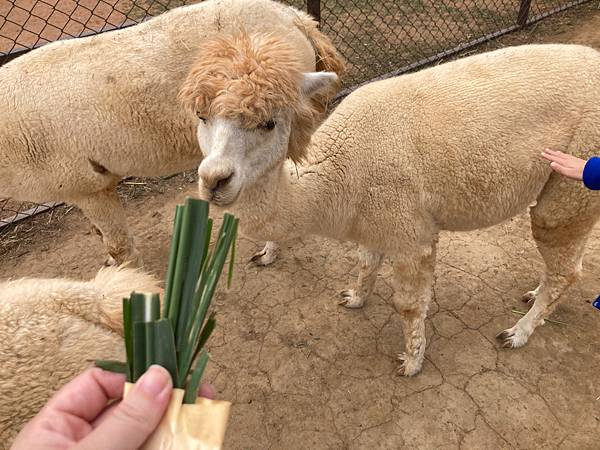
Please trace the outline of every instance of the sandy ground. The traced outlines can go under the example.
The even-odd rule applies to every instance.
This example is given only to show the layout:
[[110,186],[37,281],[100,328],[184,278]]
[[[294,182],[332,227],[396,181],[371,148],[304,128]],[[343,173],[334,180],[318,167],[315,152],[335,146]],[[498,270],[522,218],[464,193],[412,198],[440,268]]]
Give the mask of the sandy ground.
[[[592,237],[584,260],[584,279],[566,294],[553,319],[564,323],[550,323],[538,328],[526,347],[514,351],[500,348],[494,337],[497,332],[514,324],[520,316],[511,310],[527,310],[519,296],[536,286],[543,264],[532,241],[526,215],[487,230],[442,236],[436,273],[435,298],[427,322],[428,347],[423,372],[414,378],[397,377],[395,356],[402,347],[401,323],[392,305],[389,266],[383,268],[372,297],[362,310],[348,310],[337,306],[338,293],[353,284],[357,269],[355,246],[312,237],[284,250],[275,265],[262,269],[247,264],[248,258],[261,244],[241,239],[232,290],[219,290],[216,300],[219,324],[209,347],[214,358],[208,368],[208,378],[217,388],[219,397],[234,402],[226,443],[228,449],[383,448],[465,449],[524,448],[596,449],[600,447],[600,351],[600,312],[589,304],[600,292],[600,227]],[[44,226],[35,238],[5,249],[0,262],[0,277],[49,276],[92,277],[104,259],[102,246],[86,220],[75,210]],[[161,276],[165,270],[174,206],[196,190],[192,178],[176,177],[159,189],[127,201],[129,219],[148,269]],[[596,3],[551,19],[483,48],[530,42],[576,42],[600,47],[600,12]]]

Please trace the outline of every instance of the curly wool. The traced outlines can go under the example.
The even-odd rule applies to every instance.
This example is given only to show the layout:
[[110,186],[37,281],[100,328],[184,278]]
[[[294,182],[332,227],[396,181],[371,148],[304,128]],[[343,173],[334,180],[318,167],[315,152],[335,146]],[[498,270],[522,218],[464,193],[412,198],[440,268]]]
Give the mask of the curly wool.
[[102,268],[92,281],[78,281],[67,279],[45,279],[27,278],[0,283],[0,450],[8,449],[13,439],[27,421],[39,411],[56,390],[91,365],[95,359],[124,360],[124,347],[122,335],[122,298],[127,297],[134,290],[140,292],[161,292],[158,281],[152,276],[135,269],[114,267]]
[[437,238],[440,231],[465,231],[492,226],[530,209],[532,235],[547,268],[537,289],[526,294],[535,304],[514,326],[497,335],[506,347],[523,347],[533,332],[556,307],[563,293],[581,274],[583,251],[591,231],[600,216],[600,197],[577,181],[569,181],[554,173],[540,153],[546,146],[586,159],[600,146],[600,51],[578,45],[531,45],[507,48],[464,58],[415,73],[368,84],[349,95],[313,135],[306,163],[292,176],[283,159],[274,167],[247,167],[249,173],[263,173],[243,188],[235,203],[225,208],[240,217],[241,232],[255,239],[283,240],[315,234],[358,243],[361,247],[360,275],[355,288],[347,291],[342,301],[347,307],[361,308],[372,290],[383,256],[390,256],[394,267],[394,304],[402,320],[406,349],[399,372],[414,376],[422,367],[426,343],[424,322],[432,296]]
[[[119,263],[126,261],[140,262],[127,226],[125,214],[115,188],[121,179],[130,176],[161,176],[196,168],[203,158],[196,139],[197,118],[178,102],[178,93],[197,57],[200,46],[215,36],[235,34],[242,23],[248,33],[268,33],[282,38],[299,61],[297,69],[308,72],[318,67],[342,69],[343,62],[327,37],[318,31],[316,22],[306,13],[271,0],[208,0],[197,4],[176,8],[133,27],[85,38],[53,42],[14,60],[0,68],[0,198],[39,202],[66,201],[78,206],[99,231],[109,255]],[[318,117],[310,115],[310,120],[303,120],[299,139],[295,140],[293,155],[301,154],[308,142],[306,138],[318,123]],[[324,109],[325,98],[318,107]]]
[[[322,118],[328,98],[326,94],[311,102],[300,95],[303,74],[302,65],[292,47],[280,37],[270,34],[255,33],[251,35],[242,30],[236,34],[218,36],[201,44],[196,63],[192,67],[179,95],[183,104],[203,118],[218,116],[240,120],[243,126],[250,129],[270,120],[278,108],[291,107],[293,116],[288,151],[288,157],[297,163],[303,158],[312,133]],[[336,60],[330,65],[331,58],[320,59],[317,66],[343,71],[343,65]]]

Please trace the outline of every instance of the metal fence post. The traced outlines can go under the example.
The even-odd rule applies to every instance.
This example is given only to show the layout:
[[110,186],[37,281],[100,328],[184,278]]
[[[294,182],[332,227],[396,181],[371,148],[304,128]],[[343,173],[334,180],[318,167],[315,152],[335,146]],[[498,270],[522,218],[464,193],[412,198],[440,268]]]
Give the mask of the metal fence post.
[[531,0],[521,0],[517,19],[517,23],[520,28],[524,27],[527,23],[529,17],[529,13],[531,4]]
[[321,1],[319,0],[307,0],[307,11],[310,15],[314,17],[316,21],[320,24],[321,20]]

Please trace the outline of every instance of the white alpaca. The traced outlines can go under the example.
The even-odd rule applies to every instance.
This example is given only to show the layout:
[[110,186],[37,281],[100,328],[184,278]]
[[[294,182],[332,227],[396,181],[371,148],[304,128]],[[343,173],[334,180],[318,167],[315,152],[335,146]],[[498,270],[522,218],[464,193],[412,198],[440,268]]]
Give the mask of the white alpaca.
[[[196,57],[199,44],[218,33],[233,33],[240,29],[264,31],[280,36],[292,50],[305,71],[328,70],[341,71],[343,64],[329,40],[317,30],[315,21],[303,12],[270,0],[209,0],[198,4],[177,8],[141,24],[121,30],[85,38],[55,42],[22,56],[0,68],[0,196],[23,201],[66,201],[79,206],[99,232],[110,256],[117,262],[140,262],[127,228],[126,216],[115,189],[118,182],[126,176],[156,176],[170,174],[197,167],[202,157],[195,135],[198,118],[186,114],[177,99],[177,93]],[[270,260],[267,254],[262,262]]]
[[[311,234],[360,243],[361,270],[356,288],[343,293],[342,303],[349,308],[361,307],[370,294],[384,255],[393,258],[395,293],[393,302],[402,319],[406,352],[402,354],[400,373],[410,376],[421,370],[425,348],[424,322],[431,299],[436,246],[439,230],[462,231],[491,226],[518,214],[537,201],[530,211],[533,235],[547,268],[539,287],[526,295],[536,300],[531,309],[515,326],[498,335],[506,347],[524,346],[532,332],[554,310],[562,293],[580,274],[583,248],[600,211],[600,198],[577,182],[567,180],[552,171],[539,153],[546,146],[585,158],[600,146],[600,53],[588,47],[563,45],[535,45],[509,48],[465,58],[416,73],[366,85],[348,96],[314,134],[306,163],[298,168],[298,176],[285,165],[289,109],[280,106],[269,110],[275,125],[271,130],[252,131],[242,127],[240,121],[223,114],[210,115],[198,127],[198,137],[205,156],[199,168],[201,197],[238,215],[242,232],[254,238],[276,240]],[[294,83],[302,99],[336,79],[334,74],[313,73]],[[218,97],[200,100],[201,104],[221,101]]]
[[22,279],[0,283],[0,449],[8,449],[13,439],[25,423],[40,410],[55,391],[98,359],[124,360],[124,347],[122,333],[122,299],[129,296],[132,291],[156,293],[161,293],[158,282],[154,277],[130,268],[109,267],[101,269],[93,280],[87,282],[64,279]]

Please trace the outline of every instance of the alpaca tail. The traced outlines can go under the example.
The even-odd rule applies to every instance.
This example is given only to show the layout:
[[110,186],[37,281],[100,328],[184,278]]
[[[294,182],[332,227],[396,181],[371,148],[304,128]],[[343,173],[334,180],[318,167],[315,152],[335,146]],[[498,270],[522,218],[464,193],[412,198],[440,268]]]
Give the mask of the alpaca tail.
[[145,293],[162,293],[158,280],[153,276],[138,269],[129,268],[121,266],[104,267],[99,271],[94,279],[88,282],[91,288],[98,293],[97,306],[98,309],[97,322],[121,333],[122,331],[122,299],[128,297],[133,291]]

